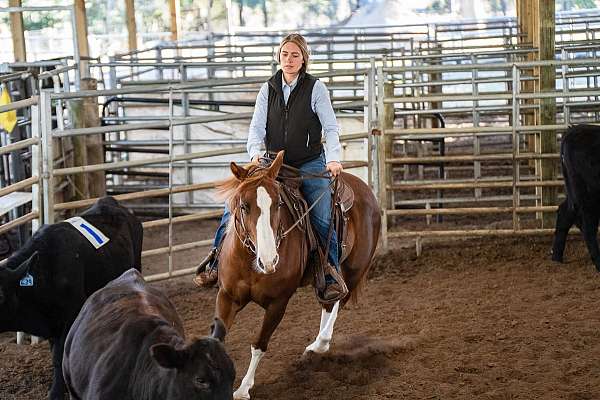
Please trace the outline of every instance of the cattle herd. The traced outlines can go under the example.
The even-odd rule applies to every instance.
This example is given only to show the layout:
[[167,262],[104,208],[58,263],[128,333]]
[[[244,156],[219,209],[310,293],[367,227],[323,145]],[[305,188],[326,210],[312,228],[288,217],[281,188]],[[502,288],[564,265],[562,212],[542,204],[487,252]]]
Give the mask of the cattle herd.
[[[147,284],[141,275],[142,225],[132,213],[111,197],[104,197],[77,218],[43,227],[35,233],[25,246],[0,265],[0,332],[21,331],[48,339],[52,350],[53,382],[48,395],[51,400],[64,399],[67,392],[71,399],[232,399],[235,369],[223,346],[225,326],[216,318],[209,337],[186,340],[182,323],[173,305],[163,293]],[[563,138],[560,152],[566,199],[558,208],[552,255],[553,260],[562,261],[568,231],[574,223],[581,229],[595,268],[600,272],[600,252],[597,241],[597,232],[600,215],[600,128],[592,125],[571,126]]]

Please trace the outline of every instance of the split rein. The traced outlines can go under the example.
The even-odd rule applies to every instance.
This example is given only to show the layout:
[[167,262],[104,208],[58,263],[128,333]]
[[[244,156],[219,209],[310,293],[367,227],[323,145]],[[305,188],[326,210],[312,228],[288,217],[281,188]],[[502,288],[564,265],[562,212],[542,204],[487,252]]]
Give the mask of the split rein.
[[[327,189],[325,189],[313,203],[288,229],[281,233],[281,225],[279,225],[276,243],[276,248],[278,249],[281,242],[297,225],[301,223],[309,213],[326,194],[331,192],[330,191],[331,186],[334,185],[334,195],[337,191],[338,185],[338,178],[337,176],[330,180]],[[240,204],[233,213],[234,215],[234,222],[239,221],[243,232],[243,238],[237,228],[237,222],[234,229],[239,240],[248,250],[252,255],[256,255],[256,246],[252,240],[244,224],[244,219],[238,217],[239,212],[237,211],[243,209]],[[299,174],[297,177],[286,177],[285,180],[290,180],[301,181],[305,179],[330,179],[329,173],[325,170],[319,174],[305,173],[300,174],[300,170],[290,166],[281,166]],[[258,167],[250,173],[253,174],[258,171],[262,171],[266,169],[266,167]],[[278,212],[279,212],[283,204],[280,196],[278,207]],[[277,260],[276,265],[280,259],[278,257]]]

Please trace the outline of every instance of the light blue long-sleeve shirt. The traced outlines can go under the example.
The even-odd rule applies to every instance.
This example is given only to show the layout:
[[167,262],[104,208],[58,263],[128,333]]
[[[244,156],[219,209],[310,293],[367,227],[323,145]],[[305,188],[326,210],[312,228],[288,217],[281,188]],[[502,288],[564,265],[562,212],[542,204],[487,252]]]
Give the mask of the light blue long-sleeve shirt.
[[[327,88],[321,81],[317,80],[314,85],[312,92],[311,103],[311,108],[317,115],[322,126],[325,139],[325,152],[326,162],[341,160],[341,145],[339,139],[339,130]],[[253,117],[250,125],[247,143],[247,151],[251,158],[264,153],[264,145],[266,134],[267,115],[268,103],[268,82],[265,82],[261,87],[256,100]],[[282,87],[284,98],[286,105],[292,90],[297,86],[297,78],[288,85],[282,77]]]

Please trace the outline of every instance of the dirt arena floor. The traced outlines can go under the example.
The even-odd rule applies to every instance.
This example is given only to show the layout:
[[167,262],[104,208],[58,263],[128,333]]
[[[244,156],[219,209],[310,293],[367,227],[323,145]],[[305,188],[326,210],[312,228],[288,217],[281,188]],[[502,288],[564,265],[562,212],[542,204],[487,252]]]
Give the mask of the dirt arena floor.
[[[551,237],[476,239],[425,243],[423,256],[416,258],[414,248],[394,248],[390,253],[378,256],[360,304],[348,307],[339,315],[329,355],[302,357],[303,350],[317,335],[320,310],[309,287],[300,289],[289,305],[287,313],[271,341],[269,351],[259,366],[252,399],[300,400],[305,399],[482,399],[497,400],[520,399],[562,399],[575,400],[600,399],[600,276],[593,268],[582,241],[576,235],[569,240],[564,265],[550,262]],[[15,345],[12,333],[0,336],[0,399],[44,399],[50,382],[50,357],[47,343],[24,347]],[[189,336],[206,335],[213,314],[216,289],[202,290],[195,288],[188,277],[155,284],[164,289],[177,306]],[[236,365],[238,382],[245,373],[250,357],[250,343],[263,315],[257,306],[248,306],[238,317],[225,345]],[[204,251],[199,249],[178,259],[185,266],[192,266]],[[148,247],[164,240],[164,234],[149,234],[145,240]],[[156,263],[165,268],[164,261],[146,259],[143,266],[150,271]]]

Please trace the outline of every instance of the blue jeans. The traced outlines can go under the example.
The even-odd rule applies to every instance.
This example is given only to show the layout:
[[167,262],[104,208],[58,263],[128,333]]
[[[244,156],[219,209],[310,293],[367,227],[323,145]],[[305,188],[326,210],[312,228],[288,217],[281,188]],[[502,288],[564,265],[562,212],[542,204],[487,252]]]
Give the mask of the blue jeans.
[[[329,186],[330,180],[321,178],[306,178],[303,181],[300,189],[309,207],[319,198],[324,191],[328,191],[311,210],[309,214],[310,220],[318,235],[322,244],[326,242],[331,220],[331,195]],[[324,153],[318,158],[304,164],[299,168],[302,174],[320,174],[325,170],[326,166]],[[226,229],[230,216],[230,211],[226,204],[222,218],[214,239],[213,247],[219,247],[225,236]],[[339,272],[338,242],[335,228],[332,233],[332,237],[329,244],[328,260]],[[215,260],[211,263],[210,268],[216,268]]]

